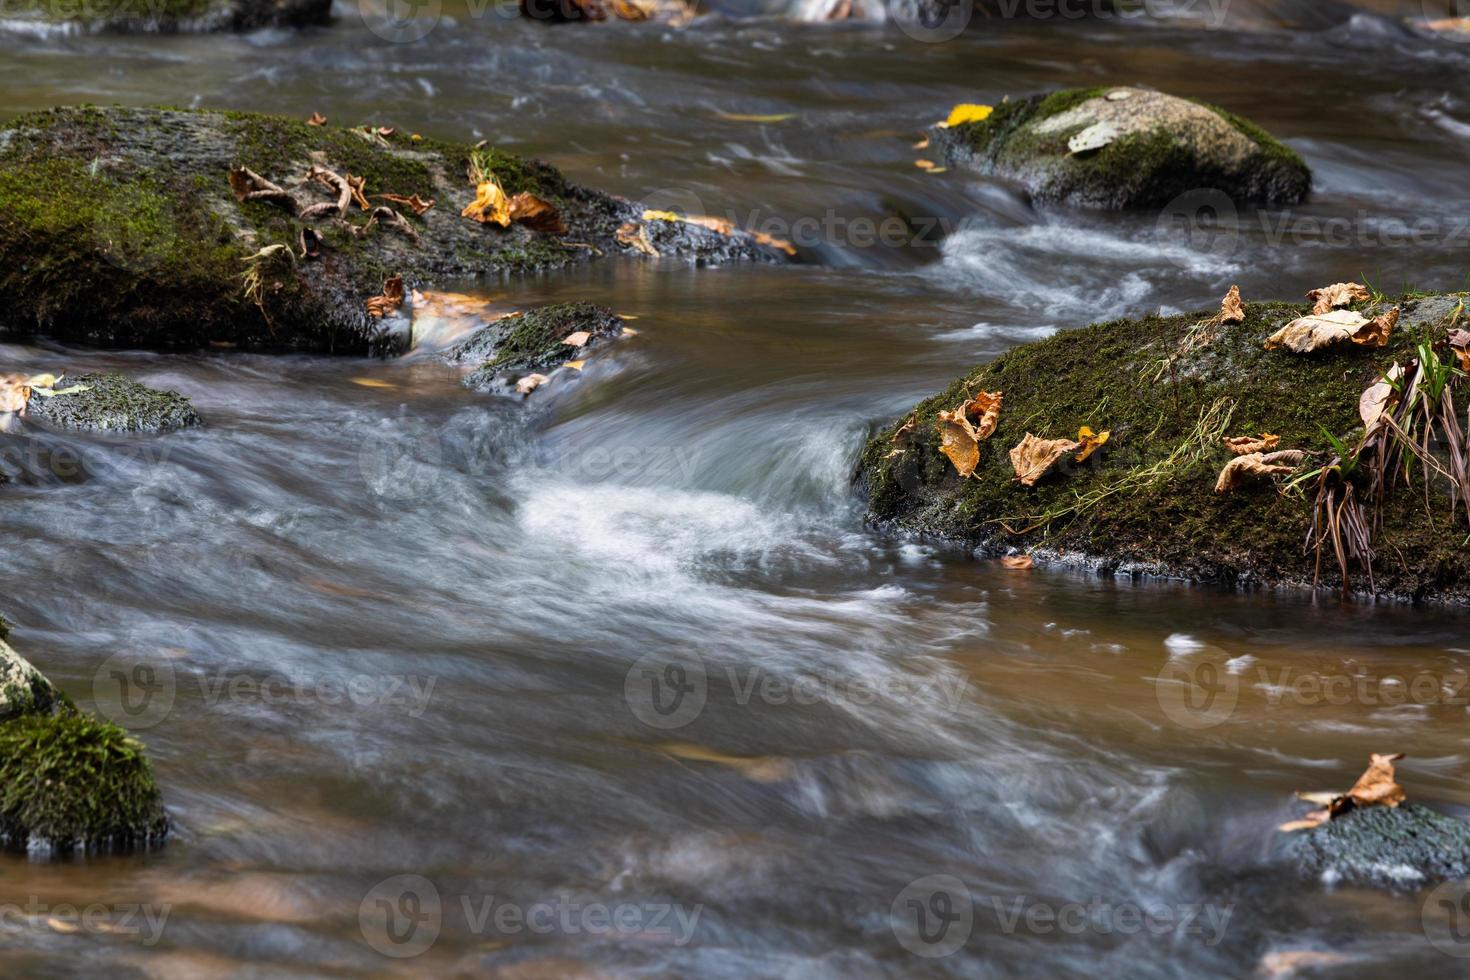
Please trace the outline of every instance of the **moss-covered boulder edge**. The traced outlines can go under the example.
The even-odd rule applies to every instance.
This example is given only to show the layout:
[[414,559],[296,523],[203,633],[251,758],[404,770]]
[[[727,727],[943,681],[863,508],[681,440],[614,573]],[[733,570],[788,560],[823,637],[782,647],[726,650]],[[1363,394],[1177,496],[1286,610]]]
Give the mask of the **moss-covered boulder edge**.
[[[527,375],[553,371],[573,361],[581,361],[626,333],[623,320],[609,308],[585,302],[572,302],[540,307],[493,322],[445,352],[444,358],[451,363],[475,367],[463,379],[463,384],[470,389],[508,393],[514,390],[516,382]],[[565,339],[580,332],[587,335],[579,345],[568,344]]]
[[71,700],[9,646],[0,631],[0,848],[45,853],[116,851],[162,843],[170,824],[142,745],[121,728],[79,710]]
[[[1309,309],[1301,303],[1248,303],[1244,323],[1220,326],[1214,341],[1177,357],[1192,330],[1215,311],[1102,322],[1019,347],[973,370],[875,435],[862,452],[856,478],[868,501],[870,519],[881,526],[966,543],[987,557],[1022,549],[1037,559],[1137,577],[1157,576],[1237,587],[1311,587],[1316,576],[1315,553],[1305,547],[1312,509],[1311,490],[1298,494],[1269,479],[1256,479],[1227,494],[1214,493],[1216,477],[1232,456],[1222,437],[1279,434],[1281,449],[1301,449],[1325,459],[1332,447],[1323,429],[1352,446],[1362,433],[1359,396],[1391,363],[1412,358],[1416,340],[1441,336],[1465,294],[1411,297],[1357,306],[1366,316],[1398,304],[1402,316],[1386,348],[1370,349],[1347,343],[1306,355],[1263,350],[1264,338]],[[1454,514],[1437,486],[1427,512],[1418,475],[1412,488],[1390,493],[1374,541],[1377,596],[1470,601],[1470,558],[1464,514]],[[997,430],[981,447],[980,461],[971,478],[961,478],[939,448],[938,411],[958,409],[968,392],[1004,392]],[[1029,432],[1044,438],[1076,438],[1080,427],[1111,431],[1111,440],[1080,465],[1067,458],[1032,488],[1020,486],[1007,453]],[[1320,588],[1339,589],[1342,584],[1329,546],[1321,564]],[[1349,582],[1354,592],[1366,591],[1367,579],[1358,573]],[[914,425],[895,441],[899,428],[912,418]]]
[[[407,345],[406,322],[370,316],[365,303],[398,275],[408,290],[444,279],[539,271],[616,253],[647,259],[650,248],[662,256],[705,262],[777,257],[741,231],[728,235],[683,221],[643,220],[641,206],[571,184],[555,168],[483,146],[413,138],[404,129],[381,134],[256,114],[205,111],[82,107],[51,110],[19,118],[0,135],[0,331],[114,346],[167,348],[230,347],[392,354]],[[228,178],[231,168],[246,167],[309,203],[333,200],[337,194],[303,179],[312,165],[364,179],[368,202],[397,209],[406,225],[366,228],[370,216],[353,204],[344,220],[303,219],[266,200],[237,201]],[[476,194],[465,174],[476,152],[509,196],[527,191],[557,207],[566,233],[476,223],[459,215]],[[423,215],[375,196],[383,193],[437,203]],[[640,235],[618,234],[628,223],[638,224]],[[304,229],[320,234],[321,242],[303,240]]]
[[331,0],[90,0],[86,2],[58,3],[51,0],[11,0],[0,19],[0,31],[37,34],[60,29],[96,33],[186,33],[253,30],[265,27],[296,27],[324,25],[330,21]]
[[26,419],[39,421],[53,428],[82,431],[121,433],[161,433],[199,426],[201,420],[188,398],[173,391],[154,389],[119,374],[88,374],[64,375],[57,383],[57,389],[68,393],[45,397],[34,394],[27,406]]
[[[930,130],[951,165],[965,166],[1021,184],[1035,201],[1109,210],[1163,207],[1192,192],[1201,199],[1183,206],[1212,204],[1218,211],[1223,196],[1236,206],[1281,206],[1299,203],[1310,193],[1311,173],[1300,156],[1258,126],[1219,107],[1142,88],[1115,86],[1064,90],[1002,101],[985,120]],[[1074,148],[1072,140],[1112,131],[1111,141],[1094,149]],[[1084,146],[1102,141],[1085,139]]]

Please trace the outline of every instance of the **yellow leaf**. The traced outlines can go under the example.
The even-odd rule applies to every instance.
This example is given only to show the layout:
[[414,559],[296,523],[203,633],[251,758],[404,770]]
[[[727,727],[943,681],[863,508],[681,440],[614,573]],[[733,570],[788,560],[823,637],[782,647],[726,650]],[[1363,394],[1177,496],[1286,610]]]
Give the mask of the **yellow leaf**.
[[919,159],[914,162],[916,167],[922,170],[933,170],[938,166],[934,162],[926,159]]
[[565,366],[578,371],[582,371],[586,362],[585,360],[575,360],[566,362]]
[[1110,435],[1110,430],[1105,430],[1100,433],[1094,433],[1089,426],[1082,426],[1079,431],[1077,440],[1082,447],[1075,458],[1075,462],[1082,462],[1089,458],[1096,449],[1108,442]]
[[[954,411],[941,410],[938,414],[938,426],[941,437],[940,452],[950,460],[961,477],[970,478],[979,461],[979,443],[992,435],[996,427],[1003,400],[1003,392],[981,392],[977,396],[967,399]],[[978,424],[972,424],[969,417],[979,414]]]
[[632,321],[641,318],[637,315],[617,314],[617,316],[620,320],[627,321]]
[[929,136],[924,136],[918,141],[912,144],[911,148],[916,150],[929,148],[930,143]]
[[993,113],[993,107],[988,105],[963,103],[955,105],[942,125],[947,128],[985,120]]
[[790,776],[790,765],[788,760],[774,756],[736,756],[693,744],[672,742],[659,745],[660,750],[677,759],[724,765],[734,769],[754,781],[764,783],[778,782]]
[[641,216],[643,220],[660,220],[664,221],[675,222],[683,220],[682,216],[674,212],[666,210],[644,210]]
[[388,389],[397,389],[397,385],[383,380],[367,377],[355,377],[350,379],[352,383],[362,386],[371,388]]
[[629,337],[636,336],[640,333],[638,330],[632,328],[624,327],[622,330],[622,334]]
[[478,185],[476,199],[462,210],[461,215],[480,223],[493,223],[506,228],[511,224],[511,218],[509,201],[494,177],[487,175]]

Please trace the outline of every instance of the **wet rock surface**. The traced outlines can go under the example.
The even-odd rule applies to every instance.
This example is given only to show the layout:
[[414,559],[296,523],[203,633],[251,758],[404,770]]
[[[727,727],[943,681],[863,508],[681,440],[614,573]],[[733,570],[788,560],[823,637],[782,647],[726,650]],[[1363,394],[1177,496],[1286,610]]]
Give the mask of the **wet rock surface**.
[[1355,809],[1312,830],[1295,833],[1285,845],[1304,875],[1319,877],[1326,883],[1410,890],[1470,874],[1470,822],[1450,817],[1418,804],[1405,803],[1396,808],[1376,807]]
[[58,384],[59,390],[80,385],[88,390],[45,397],[33,395],[27,408],[27,417],[58,428],[89,431],[157,433],[197,426],[202,422],[187,398],[174,392],[156,390],[117,374],[88,374],[64,377]]

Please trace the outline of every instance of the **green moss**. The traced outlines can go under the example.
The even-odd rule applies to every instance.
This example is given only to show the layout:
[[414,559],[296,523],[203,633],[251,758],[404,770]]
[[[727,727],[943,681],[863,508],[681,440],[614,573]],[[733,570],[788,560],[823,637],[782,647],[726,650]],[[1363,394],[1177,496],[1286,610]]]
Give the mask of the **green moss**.
[[0,724],[0,838],[12,846],[22,846],[31,839],[44,839],[61,850],[126,845],[161,838],[167,829],[167,818],[142,745],[120,728],[67,707],[54,714],[29,714]]
[[[1312,560],[1303,550],[1310,507],[1302,495],[1281,495],[1271,481],[1259,481],[1227,495],[1213,494],[1214,480],[1231,455],[1217,441],[1142,492],[1117,493],[1076,514],[1077,498],[1125,482],[1125,478],[1158,463],[1188,441],[1202,414],[1217,404],[1229,414],[1229,435],[1278,433],[1282,447],[1324,452],[1331,448],[1322,428],[1351,443],[1361,431],[1357,398],[1388,364],[1411,355],[1416,332],[1401,326],[1385,350],[1368,350],[1348,344],[1305,356],[1263,350],[1261,340],[1306,308],[1289,304],[1251,304],[1245,324],[1222,327],[1216,340],[1181,357],[1155,381],[1161,365],[1205,314],[1142,318],[1097,324],[1015,349],[970,373],[919,406],[908,451],[889,459],[893,426],[865,447],[862,465],[873,517],[994,547],[1049,544],[1065,549],[1198,571],[1215,566],[1282,579],[1311,578]],[[1470,577],[1470,554],[1460,547],[1465,527],[1453,525],[1446,506],[1427,514],[1415,493],[1406,493],[1384,516],[1381,576],[1411,592]],[[985,444],[973,479],[961,480],[938,448],[937,411],[957,408],[969,390],[1004,391],[1004,404],[997,431]],[[1018,485],[1006,451],[1030,432],[1045,438],[1074,438],[1080,426],[1112,430],[1112,441],[1084,464],[1067,464],[1031,489]]]
[[152,22],[185,20],[202,16],[213,7],[213,0],[110,0],[103,2],[80,0],[17,0],[9,9],[19,12],[37,14],[55,22],[109,22],[131,20]]
[[974,151],[983,154],[998,149],[1015,131],[1025,124],[1058,115],[1106,92],[1106,87],[1065,89],[1042,95],[1036,95],[1005,101],[996,106],[990,116],[984,120],[955,127],[953,132]]
[[1254,123],[1218,106],[1199,100],[1190,100],[1217,114],[1243,135],[1255,142],[1264,155],[1278,164],[1288,167],[1306,169],[1306,163],[1301,156],[1261,127]]
[[559,365],[578,356],[581,349],[562,343],[563,338],[577,331],[587,331],[595,340],[621,331],[621,322],[608,308],[583,302],[559,304],[535,309],[509,321],[511,327],[503,334],[493,330],[476,335],[454,355],[460,359],[488,358],[480,370],[489,373],[511,370],[540,370]]
[[165,431],[198,425],[200,421],[188,399],[174,392],[152,389],[117,374],[92,374],[65,377],[58,385],[63,389],[75,386],[87,389],[70,394],[32,398],[28,414],[58,427],[87,430],[130,431]]

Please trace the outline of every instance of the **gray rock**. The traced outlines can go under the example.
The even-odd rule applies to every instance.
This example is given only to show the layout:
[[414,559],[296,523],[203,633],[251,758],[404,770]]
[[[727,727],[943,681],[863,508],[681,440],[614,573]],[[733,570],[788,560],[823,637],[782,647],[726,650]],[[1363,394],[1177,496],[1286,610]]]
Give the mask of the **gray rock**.
[[1222,196],[1235,206],[1296,204],[1306,198],[1312,177],[1301,157],[1255,125],[1217,107],[1140,88],[1114,87],[1067,90],[1002,102],[987,120],[932,131],[950,162],[1020,183],[1036,201],[1110,210],[1165,206],[1188,194]]
[[1470,876],[1470,822],[1448,817],[1421,805],[1405,803],[1396,808],[1378,807],[1355,809],[1319,827],[1290,835],[1286,847],[1303,873],[1333,883],[1411,890],[1449,879]]
[[56,690],[41,673],[0,638],[0,723],[24,713],[49,711],[59,700]]
[[[549,371],[570,361],[583,358],[594,349],[623,333],[623,322],[609,309],[589,303],[564,303],[530,310],[520,316],[505,319],[483,328],[445,353],[445,358],[453,363],[478,363],[479,367],[464,379],[465,386],[479,390],[509,390],[519,377],[532,373]],[[562,339],[580,331],[590,335],[583,346],[566,345]]]
[[58,382],[58,391],[73,386],[84,386],[89,390],[46,397],[33,394],[27,407],[27,417],[60,428],[77,430],[157,433],[200,425],[200,419],[187,398],[174,392],[155,390],[117,374],[88,374],[61,378]]

